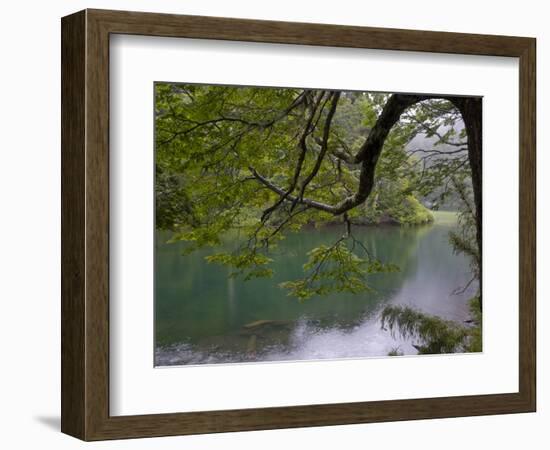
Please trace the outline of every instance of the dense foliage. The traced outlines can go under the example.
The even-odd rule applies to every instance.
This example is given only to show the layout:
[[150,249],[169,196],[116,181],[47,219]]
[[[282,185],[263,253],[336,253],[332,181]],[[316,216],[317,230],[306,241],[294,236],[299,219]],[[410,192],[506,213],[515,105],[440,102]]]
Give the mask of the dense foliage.
[[[479,297],[474,297],[470,302],[470,308],[472,319],[469,325],[463,324],[424,313],[413,308],[404,306],[389,306],[384,309],[381,316],[382,327],[388,329],[393,334],[397,333],[406,339],[412,339],[419,354],[433,354],[463,352],[482,352],[481,329],[481,314],[479,308]],[[389,356],[401,356],[397,348],[390,352]]]
[[[156,164],[156,228],[174,230],[174,239],[187,242],[188,253],[205,246],[217,247],[229,230],[238,228],[240,238],[231,252],[213,254],[207,261],[231,267],[233,276],[241,275],[246,279],[272,276],[270,262],[280,239],[307,226],[342,223],[342,236],[338,241],[312,249],[304,266],[304,277],[282,283],[282,287],[301,300],[335,291],[362,292],[369,290],[369,274],[398,270],[390,261],[379,261],[352,232],[356,224],[390,222],[416,224],[432,221],[431,214],[420,201],[425,201],[435,208],[450,197],[457,198],[458,186],[468,186],[469,170],[465,130],[456,107],[449,100],[433,98],[424,99],[382,94],[301,89],[213,86],[166,83],[157,83],[155,88]],[[405,111],[395,112],[395,105]]]

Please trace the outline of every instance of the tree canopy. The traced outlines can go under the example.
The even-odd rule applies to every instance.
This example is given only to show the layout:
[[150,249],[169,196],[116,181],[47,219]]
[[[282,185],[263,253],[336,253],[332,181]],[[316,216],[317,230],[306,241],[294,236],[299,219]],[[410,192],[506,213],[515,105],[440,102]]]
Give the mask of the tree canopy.
[[357,293],[369,290],[369,274],[398,270],[390,261],[380,261],[353,233],[353,227],[366,221],[379,221],[385,216],[402,223],[430,220],[430,214],[418,200],[423,199],[435,207],[451,195],[469,202],[477,229],[477,244],[481,249],[480,140],[477,127],[480,111],[478,99],[308,89],[246,87],[159,83],[155,87],[156,166],[156,223],[158,228],[174,230],[174,240],[186,241],[188,253],[205,246],[217,247],[229,230],[240,230],[233,251],[216,253],[208,257],[208,262],[230,266],[233,275],[247,279],[272,276],[270,262],[280,239],[307,226],[341,223],[343,235],[334,242],[311,249],[301,278],[284,282],[280,285],[300,300],[337,291]]

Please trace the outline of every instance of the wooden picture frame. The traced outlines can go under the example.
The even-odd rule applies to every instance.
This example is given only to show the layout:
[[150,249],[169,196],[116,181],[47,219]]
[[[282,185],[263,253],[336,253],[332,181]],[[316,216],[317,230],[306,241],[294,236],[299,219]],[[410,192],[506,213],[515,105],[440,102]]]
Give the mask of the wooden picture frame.
[[[536,411],[536,366],[535,293],[536,269],[535,142],[536,138],[535,109],[536,40],[532,38],[281,22],[99,10],[87,10],[62,18],[62,387],[62,432],[86,440],[114,439],[375,422],[525,412]],[[519,157],[520,161],[519,226],[519,391],[514,393],[281,407],[129,416],[109,416],[109,38],[110,34],[122,34],[341,47],[512,57],[519,58],[520,101],[518,107],[520,122]]]

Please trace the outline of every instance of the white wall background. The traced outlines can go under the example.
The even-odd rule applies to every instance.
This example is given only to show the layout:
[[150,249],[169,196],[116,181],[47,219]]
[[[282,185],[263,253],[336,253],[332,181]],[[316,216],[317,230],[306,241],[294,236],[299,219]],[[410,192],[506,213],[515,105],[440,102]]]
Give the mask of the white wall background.
[[546,81],[550,76],[550,32],[545,2],[535,0],[488,2],[465,0],[448,5],[437,1],[360,2],[356,0],[327,1],[323,0],[280,0],[276,2],[205,0],[108,1],[88,0],[34,2],[21,0],[5,3],[0,14],[1,52],[0,85],[0,198],[2,209],[0,224],[0,297],[3,308],[0,318],[1,365],[0,382],[0,444],[7,449],[35,448],[76,449],[87,445],[59,433],[60,372],[60,17],[86,7],[151,11],[236,17],[481,33],[534,36],[538,38],[538,190],[539,202],[538,376],[538,412],[534,414],[499,416],[225,434],[218,435],[148,439],[90,444],[96,448],[213,449],[347,448],[381,447],[414,449],[515,448],[545,449],[550,443],[547,427],[550,420],[550,391],[547,384],[550,370],[549,331],[550,310],[544,300],[550,296],[550,283],[545,275],[550,269],[550,242],[543,230],[550,228],[550,212],[541,205],[549,203],[550,185],[550,155],[542,150],[550,146],[550,133],[545,126],[550,120],[550,88]]

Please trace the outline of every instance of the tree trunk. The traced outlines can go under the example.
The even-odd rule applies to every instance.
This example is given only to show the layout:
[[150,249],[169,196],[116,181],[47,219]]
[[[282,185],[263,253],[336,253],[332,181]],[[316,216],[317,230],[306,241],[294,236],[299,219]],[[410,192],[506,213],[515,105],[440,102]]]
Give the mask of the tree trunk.
[[458,98],[453,101],[461,113],[466,129],[468,141],[468,155],[471,172],[475,209],[476,231],[476,236],[479,254],[479,265],[480,309],[482,304],[481,300],[482,284],[482,102],[481,98]]

